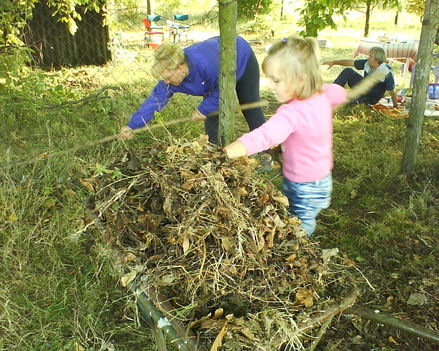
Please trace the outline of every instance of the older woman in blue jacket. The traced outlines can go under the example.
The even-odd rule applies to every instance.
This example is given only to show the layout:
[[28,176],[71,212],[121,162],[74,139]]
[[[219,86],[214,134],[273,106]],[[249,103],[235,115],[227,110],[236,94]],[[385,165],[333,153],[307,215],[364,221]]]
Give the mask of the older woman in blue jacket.
[[[220,54],[219,37],[214,37],[192,45],[184,49],[176,44],[164,43],[154,52],[155,62],[152,69],[152,73],[159,81],[148,98],[144,102],[136,112],[132,115],[128,124],[121,129],[120,133],[122,137],[127,138],[133,137],[133,129],[144,127],[154,117],[154,113],[163,109],[174,94],[178,92],[196,96],[204,96],[203,100],[192,115],[192,120],[204,120],[206,133],[209,137],[209,142],[218,143],[218,116],[207,116],[211,113],[218,111],[219,99],[218,80],[219,76]],[[253,51],[248,43],[242,38],[238,36],[236,40],[237,51],[236,74],[236,92],[240,104],[255,102],[260,100],[259,89],[259,66]],[[250,130],[256,129],[266,121],[261,107],[242,111],[245,117]]]

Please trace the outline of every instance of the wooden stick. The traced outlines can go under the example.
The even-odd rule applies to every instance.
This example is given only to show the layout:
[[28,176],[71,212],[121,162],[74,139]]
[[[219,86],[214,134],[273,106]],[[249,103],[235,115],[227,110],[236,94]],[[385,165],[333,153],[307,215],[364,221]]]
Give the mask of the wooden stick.
[[348,296],[343,299],[340,303],[334,304],[323,311],[316,314],[312,319],[305,321],[298,325],[299,332],[304,332],[304,331],[314,327],[317,325],[321,325],[328,320],[332,319],[336,315],[342,312],[354,304],[357,298],[359,292],[357,288],[353,287],[351,291],[349,292]]
[[[252,102],[239,105],[236,108],[236,112],[238,112],[255,108],[266,106],[269,103],[265,100],[261,100],[261,101]],[[207,117],[214,116],[219,114],[219,111],[215,111],[208,114]]]
[[345,313],[349,313],[354,314],[362,318],[375,321],[386,326],[397,329],[422,338],[439,345],[439,334],[433,330],[413,323],[400,320],[392,316],[387,314],[380,311],[376,313],[369,309],[362,306],[353,306],[345,310]]
[[[191,117],[187,117],[179,119],[160,124],[160,123],[151,126],[147,125],[144,127],[132,130],[134,134],[142,133],[148,130],[151,130],[163,127],[169,127],[169,126],[185,122],[191,121]],[[269,103],[265,100],[248,103],[237,106],[237,111],[242,111],[259,107],[265,106]],[[92,142],[90,144],[86,143],[87,146],[103,143],[116,139],[120,137],[119,133],[113,135],[105,137],[96,141]],[[208,117],[218,115],[219,111],[208,113]]]

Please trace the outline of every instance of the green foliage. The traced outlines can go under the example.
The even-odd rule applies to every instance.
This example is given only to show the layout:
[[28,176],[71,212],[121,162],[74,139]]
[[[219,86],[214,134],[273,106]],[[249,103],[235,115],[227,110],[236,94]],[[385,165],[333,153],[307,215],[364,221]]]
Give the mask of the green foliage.
[[319,0],[307,0],[303,8],[300,12],[301,17],[298,23],[305,28],[299,33],[303,36],[307,36],[318,37],[318,32],[328,27],[334,29],[338,28],[333,18],[334,15],[343,15],[345,11],[352,9],[359,9],[368,7],[372,9],[378,5],[380,5],[384,8],[400,8],[400,0]]
[[317,37],[319,31],[327,27],[335,29],[336,25],[332,18],[334,14],[341,13],[346,7],[343,1],[333,0],[326,0],[322,1],[318,0],[309,0],[305,2],[304,6],[300,12],[300,17],[299,24],[305,28],[298,33],[305,37]]
[[257,14],[268,14],[271,10],[271,6],[274,0],[240,0],[236,2],[238,6],[237,10],[238,14],[238,18],[246,18],[251,19]]
[[172,19],[175,12],[182,4],[182,0],[171,0],[163,2],[157,7],[156,12],[157,13],[165,17],[165,18]]
[[415,14],[419,16],[423,16],[425,8],[425,0],[410,0],[406,2],[404,7],[407,11],[407,12]]

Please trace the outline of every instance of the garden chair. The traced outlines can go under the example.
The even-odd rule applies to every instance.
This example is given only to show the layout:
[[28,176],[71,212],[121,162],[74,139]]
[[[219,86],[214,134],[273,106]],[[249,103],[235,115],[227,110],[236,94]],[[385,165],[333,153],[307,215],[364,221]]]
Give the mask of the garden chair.
[[[152,16],[150,15],[148,16],[142,20],[144,24],[145,28],[144,39],[144,45],[145,47],[149,47],[153,49],[157,48],[160,43],[164,41],[164,35],[163,26],[154,26],[153,27],[152,22],[159,21],[162,17],[158,15],[154,15]],[[159,43],[156,39],[155,41],[153,36],[157,36],[157,35],[161,37],[161,41]]]
[[179,15],[174,15],[173,19],[175,19],[173,21],[169,20],[166,21],[167,25],[169,28],[169,32],[170,38],[172,38],[174,43],[176,42],[177,38],[180,43],[182,34],[186,35],[186,42],[187,40],[187,31],[189,30],[190,26],[182,23],[181,22],[189,19],[189,16],[186,14],[177,14]]

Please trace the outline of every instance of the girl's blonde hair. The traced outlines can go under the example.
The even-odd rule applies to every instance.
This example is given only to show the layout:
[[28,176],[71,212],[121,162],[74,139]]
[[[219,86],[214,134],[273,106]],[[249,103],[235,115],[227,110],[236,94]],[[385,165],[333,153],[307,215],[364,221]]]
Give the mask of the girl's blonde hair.
[[267,73],[267,67],[275,62],[278,69],[278,73],[291,89],[294,98],[303,99],[309,98],[317,92],[321,92],[323,83],[322,74],[320,70],[320,53],[318,43],[316,39],[311,37],[303,38],[293,35],[276,43],[269,49],[268,54],[263,61],[262,66],[264,73]]
[[154,54],[155,61],[152,67],[152,75],[157,79],[161,79],[161,74],[166,70],[172,71],[185,62],[185,57],[183,49],[177,44],[171,43],[162,43],[157,49]]

